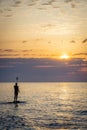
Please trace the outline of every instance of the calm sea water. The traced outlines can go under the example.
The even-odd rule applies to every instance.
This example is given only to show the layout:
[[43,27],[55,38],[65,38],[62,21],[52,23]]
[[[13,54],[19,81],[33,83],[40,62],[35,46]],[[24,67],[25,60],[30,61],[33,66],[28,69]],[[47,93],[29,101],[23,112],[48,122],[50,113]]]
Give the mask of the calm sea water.
[[22,102],[17,104],[12,103],[14,95],[13,94],[13,89],[14,83],[0,83],[0,130],[49,130],[68,129],[87,129],[87,83],[19,83],[20,91],[18,100]]

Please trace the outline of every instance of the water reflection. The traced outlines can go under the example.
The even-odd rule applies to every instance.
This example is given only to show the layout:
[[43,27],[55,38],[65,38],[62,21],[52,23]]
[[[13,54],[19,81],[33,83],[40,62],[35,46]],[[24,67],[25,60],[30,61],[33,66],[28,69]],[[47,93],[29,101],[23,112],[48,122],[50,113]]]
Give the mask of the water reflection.
[[14,103],[15,108],[18,108],[18,103]]
[[[21,92],[19,95],[19,100],[21,100],[17,103],[12,103],[14,102],[7,104],[9,103],[1,104],[0,107],[0,118],[1,116],[0,125],[0,129],[8,129],[9,127],[9,130],[16,129],[26,130],[31,128],[31,126],[35,128],[34,130],[38,130],[63,129],[83,129],[87,128],[87,109],[86,111],[87,105],[87,83],[82,83],[84,84],[78,83],[20,83],[21,91]],[[11,102],[13,98],[13,87],[12,89],[13,84],[5,83],[7,84],[0,84],[0,93],[1,91],[0,98],[0,103],[3,102]],[[8,88],[8,92],[7,90]]]
[[68,86],[63,84],[63,86],[62,86],[60,91],[61,91],[59,96],[61,97],[59,98],[66,99],[69,97],[69,93]]

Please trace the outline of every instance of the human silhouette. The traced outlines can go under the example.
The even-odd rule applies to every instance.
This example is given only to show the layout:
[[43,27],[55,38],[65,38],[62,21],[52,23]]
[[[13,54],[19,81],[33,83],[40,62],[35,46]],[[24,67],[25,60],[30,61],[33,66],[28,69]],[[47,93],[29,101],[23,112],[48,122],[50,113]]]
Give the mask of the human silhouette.
[[18,98],[19,88],[18,84],[17,86],[17,81],[14,86],[14,102],[16,103]]

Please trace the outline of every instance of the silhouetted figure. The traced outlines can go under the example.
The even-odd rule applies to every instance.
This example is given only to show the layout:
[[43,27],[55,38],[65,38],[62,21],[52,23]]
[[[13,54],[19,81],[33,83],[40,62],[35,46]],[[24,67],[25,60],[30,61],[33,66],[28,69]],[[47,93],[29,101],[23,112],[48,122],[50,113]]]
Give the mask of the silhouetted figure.
[[19,88],[17,84],[17,82],[14,86],[14,102],[16,103],[18,98]]

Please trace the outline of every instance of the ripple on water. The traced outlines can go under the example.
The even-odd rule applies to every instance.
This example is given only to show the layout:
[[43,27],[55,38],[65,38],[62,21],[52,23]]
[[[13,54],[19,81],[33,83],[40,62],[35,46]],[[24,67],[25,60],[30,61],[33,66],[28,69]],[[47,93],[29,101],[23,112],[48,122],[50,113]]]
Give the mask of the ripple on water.
[[9,130],[20,130],[18,129],[23,130],[35,130],[33,125],[31,121],[30,123],[26,118],[12,115],[2,115],[0,118],[0,130],[6,130],[4,129]]

